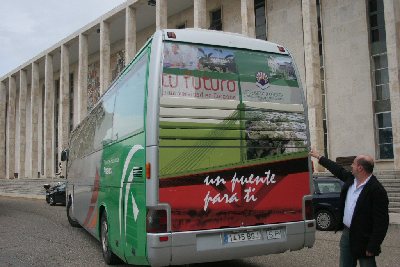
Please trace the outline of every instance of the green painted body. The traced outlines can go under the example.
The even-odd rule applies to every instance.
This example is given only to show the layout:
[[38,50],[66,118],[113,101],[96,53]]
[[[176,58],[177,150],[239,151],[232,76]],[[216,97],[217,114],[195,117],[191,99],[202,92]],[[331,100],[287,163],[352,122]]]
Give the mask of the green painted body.
[[[145,134],[143,132],[137,135],[127,138],[119,143],[108,146],[104,151],[102,162],[103,163],[102,170],[103,170],[100,181],[100,189],[98,203],[98,209],[105,208],[107,212],[109,223],[109,238],[112,251],[121,258],[132,264],[141,265],[147,264],[146,251],[146,187],[145,174],[134,177],[133,181],[129,183],[129,173],[125,173],[125,178],[123,175],[124,165],[129,152],[133,145],[139,144],[144,148],[145,146]],[[145,171],[145,149],[140,149],[133,156],[126,169],[130,170],[134,167],[140,167]],[[133,196],[139,212],[135,221],[132,211],[133,207],[132,200]],[[104,168],[111,168],[116,171],[112,173],[112,176],[104,174]],[[120,197],[122,191],[122,217],[119,213],[120,207]],[[121,189],[121,181],[116,177],[123,177],[124,180]],[[116,157],[120,159],[120,162],[115,162]],[[97,227],[101,227],[99,223]]]
[[[70,145],[70,155],[68,165],[68,178],[69,190],[74,192],[74,199],[75,219],[99,240],[102,211],[107,211],[107,218],[109,226],[109,245],[114,254],[128,263],[139,265],[148,265],[146,250],[146,180],[145,176],[146,150],[145,120],[147,95],[148,59],[150,51],[150,43],[124,71],[119,78],[111,87],[80,125],[76,128],[72,134]],[[131,106],[122,105],[115,107],[119,101],[126,101],[126,97],[121,92],[125,90],[142,90],[140,101],[141,108],[137,110]],[[132,131],[125,129],[124,121],[139,121],[137,128]],[[130,117],[132,109],[136,112],[135,117]],[[140,83],[129,80],[141,79]],[[134,76],[135,71],[140,74]],[[131,172],[134,168],[138,172]]]

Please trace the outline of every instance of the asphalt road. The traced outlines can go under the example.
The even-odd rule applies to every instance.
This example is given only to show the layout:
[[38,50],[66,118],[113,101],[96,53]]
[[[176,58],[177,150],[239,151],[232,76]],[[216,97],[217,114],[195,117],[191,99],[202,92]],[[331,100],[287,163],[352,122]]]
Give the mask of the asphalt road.
[[[0,266],[49,266],[53,265],[60,266],[105,266],[102,257],[100,243],[82,229],[70,227],[66,218],[64,206],[51,207],[43,200],[39,200],[16,198],[0,197]],[[317,232],[314,248],[280,254],[248,258],[244,259],[214,263],[194,264],[189,266],[204,267],[254,267],[321,266],[325,267],[338,266],[338,256],[339,252],[338,245],[341,233],[325,232]],[[390,226],[390,228],[383,245],[383,252],[377,259],[378,266],[384,266],[393,267],[400,266],[400,225]],[[119,266],[128,266],[121,263]]]

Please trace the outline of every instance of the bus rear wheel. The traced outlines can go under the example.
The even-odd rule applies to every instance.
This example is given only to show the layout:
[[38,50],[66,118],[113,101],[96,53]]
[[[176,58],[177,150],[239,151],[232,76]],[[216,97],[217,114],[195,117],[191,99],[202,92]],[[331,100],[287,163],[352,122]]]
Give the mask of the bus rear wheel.
[[102,251],[103,257],[106,263],[106,264],[111,265],[117,263],[117,259],[116,255],[112,252],[110,247],[109,244],[109,237],[108,232],[109,234],[109,228],[107,219],[107,215],[106,211],[104,211],[101,217],[101,231],[100,235],[101,237]]

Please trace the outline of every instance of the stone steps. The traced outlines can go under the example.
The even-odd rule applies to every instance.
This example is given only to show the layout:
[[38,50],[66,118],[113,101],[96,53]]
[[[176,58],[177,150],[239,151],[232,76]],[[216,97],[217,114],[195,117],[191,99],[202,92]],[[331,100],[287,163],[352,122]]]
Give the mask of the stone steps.
[[387,192],[390,193],[400,193],[400,188],[394,187],[390,187],[384,186]]
[[374,172],[374,175],[380,178],[391,177],[396,178],[400,177],[400,172],[390,171],[376,171],[378,172]]
[[389,201],[389,212],[396,213],[400,213],[400,173],[396,171],[384,171],[386,172],[383,172],[375,173],[379,180],[385,188],[388,193]]
[[379,179],[379,180],[382,184],[386,186],[386,185],[389,186],[400,187],[400,179]]
[[45,190],[43,186],[45,183],[53,185],[59,182],[65,181],[65,179],[0,179],[0,194],[7,195],[22,195],[45,196]]
[[399,198],[400,197],[400,193],[392,193],[388,192],[388,197],[391,198]]
[[389,208],[389,213],[400,213],[400,208]]
[[389,208],[400,208],[400,200],[399,202],[389,201]]

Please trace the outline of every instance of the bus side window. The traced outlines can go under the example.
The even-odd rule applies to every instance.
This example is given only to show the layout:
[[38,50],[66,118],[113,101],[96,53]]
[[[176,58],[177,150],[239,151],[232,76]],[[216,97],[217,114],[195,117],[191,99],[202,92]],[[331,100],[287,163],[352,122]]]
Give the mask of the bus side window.
[[95,136],[94,140],[96,149],[102,148],[105,144],[106,145],[112,141],[112,133],[113,119],[115,99],[115,90],[113,90],[105,96],[99,104],[94,111],[96,118],[96,129]]
[[121,82],[117,85],[118,89],[117,91],[114,115],[113,135],[115,139],[121,139],[127,136],[144,130],[144,114],[145,92],[146,79],[147,57],[145,54],[123,78]]
[[84,119],[82,124],[79,128],[76,133],[78,137],[76,141],[76,145],[74,146],[76,149],[76,158],[81,158],[87,155],[92,152],[93,152],[94,146],[94,141],[93,143],[94,137],[94,126],[92,114],[90,114],[85,118]]

